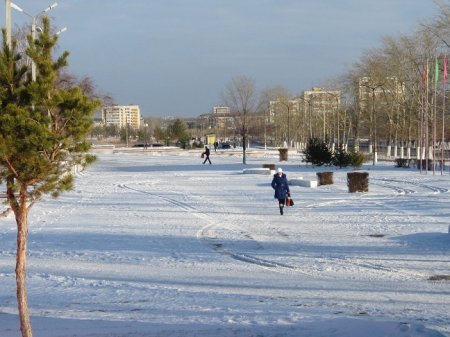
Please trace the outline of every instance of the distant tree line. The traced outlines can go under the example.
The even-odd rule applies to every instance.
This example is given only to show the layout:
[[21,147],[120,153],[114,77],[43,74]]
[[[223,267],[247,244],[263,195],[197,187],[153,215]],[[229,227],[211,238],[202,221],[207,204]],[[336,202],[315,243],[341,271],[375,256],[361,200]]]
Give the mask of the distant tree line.
[[119,127],[116,125],[97,125],[92,128],[91,137],[100,139],[117,138],[124,142],[125,142],[127,137],[135,142],[151,144],[150,143],[155,142],[159,144],[170,145],[178,145],[183,146],[188,143],[191,137],[188,131],[186,123],[183,119],[179,118],[171,120],[165,120],[161,118],[144,118],[139,129],[134,129],[130,127]]
[[[358,148],[363,140],[370,147],[375,147],[381,144],[388,147],[415,147],[424,133],[431,142],[433,122],[445,126],[443,130],[449,130],[448,134],[442,134],[442,128],[438,128],[435,137],[440,140],[444,136],[446,142],[450,140],[449,108],[445,107],[445,114],[433,115],[434,105],[439,112],[443,110],[443,97],[448,87],[443,88],[441,83],[444,69],[444,58],[450,51],[450,4],[436,1],[440,14],[435,18],[420,24],[410,33],[384,37],[379,46],[364,51],[359,59],[345,73],[324,83],[320,86],[325,91],[341,93],[339,107],[320,114],[311,114],[311,102],[304,100],[304,92],[293,93],[282,86],[271,87],[258,92],[254,81],[246,76],[234,77],[222,92],[222,103],[231,108],[231,114],[234,119],[234,123],[225,123],[220,133],[239,140],[243,147],[243,162],[245,163],[246,144],[253,143],[269,146],[306,146],[310,138],[320,138],[336,148]],[[427,81],[430,91],[424,92],[424,68],[428,61]],[[209,128],[200,117],[196,127],[197,132]],[[275,115],[271,115],[270,101],[278,101],[279,105]],[[436,65],[441,76],[436,89],[432,86],[438,80],[435,70]],[[300,109],[295,110],[292,101],[301,100]]]

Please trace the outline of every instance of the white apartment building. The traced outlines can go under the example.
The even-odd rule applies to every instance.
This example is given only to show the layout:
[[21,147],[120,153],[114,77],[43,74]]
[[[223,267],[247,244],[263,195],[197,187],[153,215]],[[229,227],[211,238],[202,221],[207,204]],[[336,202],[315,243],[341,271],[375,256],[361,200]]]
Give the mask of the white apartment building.
[[139,129],[141,121],[140,109],[138,105],[112,105],[102,107],[102,120],[105,125],[115,125],[121,128],[128,126],[134,129]]
[[230,108],[226,106],[217,106],[213,107],[213,114],[216,115],[229,115],[230,113]]

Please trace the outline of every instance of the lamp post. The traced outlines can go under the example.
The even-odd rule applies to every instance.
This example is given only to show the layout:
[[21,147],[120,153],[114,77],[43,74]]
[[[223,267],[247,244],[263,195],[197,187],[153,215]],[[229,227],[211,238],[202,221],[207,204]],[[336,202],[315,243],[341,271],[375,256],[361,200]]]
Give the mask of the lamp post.
[[7,44],[11,49],[11,0],[5,0],[5,22],[6,34]]
[[286,137],[284,141],[286,142],[287,139],[287,146],[289,149],[291,144],[290,129],[290,121],[291,105],[293,108],[293,101],[290,96],[286,96],[277,99],[277,104],[279,104],[283,106],[286,110],[287,114],[287,131],[285,134]]
[[[333,125],[333,135],[332,142],[334,143],[336,139],[336,130],[337,132],[337,141],[338,147],[340,144],[340,118],[339,114],[340,100],[340,91],[324,91],[324,93],[331,97],[331,98],[336,100],[335,104],[331,99],[329,102],[330,110],[333,109],[334,104],[334,108],[335,116],[333,116],[334,122],[332,123],[329,122],[330,126],[330,139],[331,137],[331,125]],[[325,108],[324,110],[324,116],[325,114]],[[324,128],[325,130],[325,126],[324,124]],[[337,118],[337,123],[336,121]]]
[[[304,134],[302,130],[302,141],[306,141],[308,139],[306,138],[311,138],[313,137],[312,124],[312,115],[313,95],[312,97],[311,95],[309,99],[305,99],[306,95],[304,92],[303,97],[299,96],[297,97],[300,99],[304,102],[303,105],[303,123],[304,129],[303,127],[304,132]],[[307,108],[306,110],[306,106],[307,104]],[[304,121],[309,120],[306,122]],[[309,137],[308,135],[309,132]]]
[[[30,14],[17,5],[11,2],[10,3],[10,7],[11,7],[18,11],[23,13],[32,19],[31,30],[32,40],[34,43],[36,36],[36,23],[37,19],[58,5],[57,2],[54,3],[50,5],[45,9],[34,16]],[[36,65],[33,59],[32,61],[32,81],[36,81]]]
[[56,32],[56,33],[54,34],[59,35],[64,32],[67,31],[67,27],[63,27],[63,28]]
[[146,123],[144,123],[144,150],[146,150],[148,145],[147,142],[147,130],[148,124]]

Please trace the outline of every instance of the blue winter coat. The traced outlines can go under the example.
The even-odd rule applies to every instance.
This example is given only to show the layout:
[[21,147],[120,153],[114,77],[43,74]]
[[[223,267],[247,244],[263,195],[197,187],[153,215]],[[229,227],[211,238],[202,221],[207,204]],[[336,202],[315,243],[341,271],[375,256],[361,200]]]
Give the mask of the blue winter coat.
[[274,198],[281,200],[282,199],[286,199],[287,193],[289,193],[290,192],[287,179],[286,174],[283,173],[280,177],[278,173],[273,176],[273,179],[271,185],[275,192]]

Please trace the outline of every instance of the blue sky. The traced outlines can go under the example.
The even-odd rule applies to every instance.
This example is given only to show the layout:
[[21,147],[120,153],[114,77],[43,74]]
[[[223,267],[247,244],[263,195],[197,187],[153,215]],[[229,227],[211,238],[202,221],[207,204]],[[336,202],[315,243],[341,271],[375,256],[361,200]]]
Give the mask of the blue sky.
[[[60,35],[60,48],[71,52],[69,71],[79,76],[90,76],[101,91],[111,94],[118,104],[139,104],[144,116],[194,116],[211,111],[212,107],[221,103],[221,92],[233,77],[245,75],[253,79],[259,89],[281,85],[296,94],[321,84],[345,72],[350,65],[359,59],[365,49],[379,46],[382,36],[413,32],[421,21],[433,18],[439,10],[432,0],[133,0],[59,0],[58,6],[49,13],[57,29],[67,26],[68,30]],[[42,0],[12,0],[34,16],[54,1]],[[13,23],[21,26],[31,21],[25,14],[12,10]],[[0,19],[4,27],[4,8],[3,4]]]

